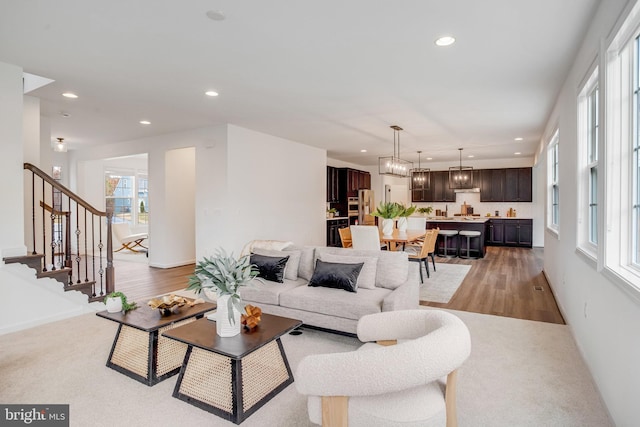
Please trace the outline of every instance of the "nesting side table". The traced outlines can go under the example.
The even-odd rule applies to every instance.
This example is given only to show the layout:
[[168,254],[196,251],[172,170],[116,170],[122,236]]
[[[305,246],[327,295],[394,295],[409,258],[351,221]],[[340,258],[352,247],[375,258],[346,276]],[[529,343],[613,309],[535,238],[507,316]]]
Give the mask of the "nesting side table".
[[182,325],[190,323],[201,317],[206,313],[216,309],[216,303],[203,303],[191,307],[187,304],[180,308],[178,313],[167,316],[161,316],[158,310],[153,310],[146,304],[126,313],[119,312],[111,313],[104,311],[96,313],[97,316],[119,323],[119,325],[106,366],[111,368],[149,386],[153,386],[159,382],[178,373],[182,364],[187,348],[185,344],[163,337],[162,333]]

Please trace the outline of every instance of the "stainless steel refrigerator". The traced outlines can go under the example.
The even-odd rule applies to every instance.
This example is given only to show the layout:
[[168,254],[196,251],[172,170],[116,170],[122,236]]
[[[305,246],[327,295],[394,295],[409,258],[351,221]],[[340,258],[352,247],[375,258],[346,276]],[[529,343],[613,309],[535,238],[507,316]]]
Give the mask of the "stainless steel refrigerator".
[[375,217],[370,214],[376,209],[374,193],[372,190],[358,190],[358,224],[363,225],[375,225]]

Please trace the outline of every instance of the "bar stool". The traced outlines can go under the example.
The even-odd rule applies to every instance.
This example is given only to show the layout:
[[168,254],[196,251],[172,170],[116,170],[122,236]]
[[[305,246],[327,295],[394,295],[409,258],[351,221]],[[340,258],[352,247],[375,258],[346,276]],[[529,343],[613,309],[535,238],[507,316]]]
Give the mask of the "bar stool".
[[[440,230],[438,234],[444,237],[444,242],[443,246],[442,251],[437,254],[440,257],[446,257],[450,258],[458,256],[458,246],[453,247],[449,249],[448,243],[448,239],[458,235],[458,230]],[[455,254],[452,255],[448,253],[451,249],[455,251]]]
[[462,239],[459,240],[459,244],[458,251],[460,258],[471,259],[476,259],[480,258],[480,241],[478,241],[478,249],[473,251],[477,251],[478,255],[477,257],[470,256],[470,250],[471,252],[470,243],[471,239],[476,238],[480,239],[481,232],[477,231],[463,230],[458,233],[462,237],[466,237],[466,256],[462,256],[463,250],[462,243]]

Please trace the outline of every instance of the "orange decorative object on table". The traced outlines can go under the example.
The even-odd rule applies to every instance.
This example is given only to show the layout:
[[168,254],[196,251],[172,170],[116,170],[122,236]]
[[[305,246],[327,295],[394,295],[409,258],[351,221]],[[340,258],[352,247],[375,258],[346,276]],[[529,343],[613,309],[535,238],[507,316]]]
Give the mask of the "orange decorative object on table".
[[245,326],[250,332],[258,325],[261,320],[261,316],[262,312],[260,308],[250,305],[246,305],[245,310],[247,314],[241,314],[241,324]]

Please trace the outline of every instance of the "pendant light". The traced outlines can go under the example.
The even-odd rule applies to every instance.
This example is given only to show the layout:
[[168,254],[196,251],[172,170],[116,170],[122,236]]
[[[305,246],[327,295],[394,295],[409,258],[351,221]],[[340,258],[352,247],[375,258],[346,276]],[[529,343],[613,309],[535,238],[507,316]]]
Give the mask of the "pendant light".
[[[411,162],[400,159],[400,133],[403,129],[395,124],[390,127],[394,130],[394,149],[393,156],[387,157],[379,157],[379,174],[405,178],[410,177],[410,172],[413,166]],[[397,154],[396,151],[396,139],[397,141]]]
[[473,168],[469,166],[462,166],[462,152],[463,148],[459,148],[460,157],[459,166],[454,166],[449,168],[449,189],[469,189],[473,188]]
[[430,168],[421,168],[420,156],[422,151],[417,151],[419,159],[419,163],[418,168],[411,169],[410,190],[428,190],[430,187]]

